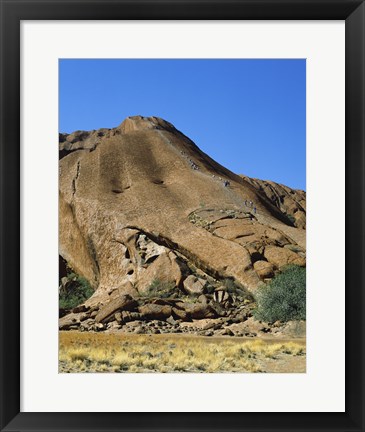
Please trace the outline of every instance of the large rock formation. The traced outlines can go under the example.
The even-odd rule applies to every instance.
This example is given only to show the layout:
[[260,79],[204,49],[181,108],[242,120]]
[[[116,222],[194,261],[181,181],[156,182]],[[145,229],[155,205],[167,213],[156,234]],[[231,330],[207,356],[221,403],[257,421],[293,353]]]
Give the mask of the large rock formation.
[[265,194],[275,206],[277,206],[283,213],[287,215],[290,221],[298,228],[306,228],[306,193],[301,190],[293,189],[287,186],[270,181],[268,181],[250,178],[242,175],[241,177],[258,189],[259,192]]
[[[305,192],[292,191],[284,186],[238,176],[214,161],[171,124],[159,118],[137,116],[128,118],[117,128],[89,132],[79,131],[68,135],[60,133],[59,202],[59,253],[73,270],[87,279],[95,289],[95,294],[86,302],[87,308],[106,303],[120,295],[143,296],[157,283],[164,292],[176,286],[183,292],[197,289],[188,278],[192,275],[199,280],[199,287],[218,289],[224,281],[231,280],[243,290],[253,293],[261,281],[272,277],[281,267],[291,263],[305,267]],[[175,316],[188,313],[207,318],[217,313],[206,307],[201,311],[195,306],[189,310],[176,306],[142,307],[138,312],[145,316],[162,315],[175,309]],[[295,217],[295,226],[288,218],[288,214]]]

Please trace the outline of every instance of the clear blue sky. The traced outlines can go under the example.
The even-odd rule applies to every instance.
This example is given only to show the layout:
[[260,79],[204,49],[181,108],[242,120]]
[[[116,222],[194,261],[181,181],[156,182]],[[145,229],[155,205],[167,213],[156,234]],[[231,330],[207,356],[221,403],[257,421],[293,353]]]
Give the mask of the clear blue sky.
[[59,132],[116,127],[128,116],[137,115],[161,117],[169,121],[214,159],[236,173],[274,181],[305,190],[306,154],[306,60],[221,60],[146,60],[62,59],[59,63],[59,94],[60,98],[59,113]]

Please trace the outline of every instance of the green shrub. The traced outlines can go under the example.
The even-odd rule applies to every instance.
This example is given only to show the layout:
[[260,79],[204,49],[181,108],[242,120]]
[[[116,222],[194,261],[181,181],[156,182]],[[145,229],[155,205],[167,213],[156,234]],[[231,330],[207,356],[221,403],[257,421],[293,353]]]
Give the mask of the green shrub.
[[143,297],[151,298],[152,297],[166,298],[171,296],[171,295],[175,293],[176,289],[175,288],[175,284],[172,282],[161,281],[158,279],[154,279],[151,283],[147,290],[143,295]]
[[296,222],[296,220],[294,216],[290,214],[286,214],[287,219],[290,221],[293,226],[295,226]]
[[90,298],[94,291],[87,280],[83,277],[74,273],[67,274],[68,281],[65,289],[61,289],[59,296],[59,308],[66,309],[71,309],[79,305],[89,298]]
[[306,316],[306,270],[298,266],[292,265],[287,267],[270,282],[266,285],[259,288],[256,295],[257,307],[254,313],[255,318],[267,322],[273,322],[277,320],[285,322],[291,320],[305,320]]

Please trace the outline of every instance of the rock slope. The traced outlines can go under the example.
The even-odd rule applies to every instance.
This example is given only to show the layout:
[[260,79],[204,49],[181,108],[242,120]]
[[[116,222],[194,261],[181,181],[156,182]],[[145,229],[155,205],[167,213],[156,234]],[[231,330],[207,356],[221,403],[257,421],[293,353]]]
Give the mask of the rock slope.
[[[127,314],[139,313],[139,317],[155,319],[168,315],[176,319],[205,319],[223,315],[220,311],[209,307],[210,302],[219,303],[218,292],[227,293],[229,286],[234,286],[243,298],[249,298],[261,282],[268,280],[282,267],[288,264],[305,265],[305,194],[277,184],[238,176],[214,161],[171,124],[161,118],[136,116],[127,118],[116,128],[89,132],[79,131],[69,134],[60,134],[59,193],[59,254],[69,267],[89,281],[96,292],[86,303],[86,310],[95,312],[115,301],[111,315],[120,312]],[[171,293],[175,289],[178,294],[175,302],[156,303],[152,315],[148,310],[152,303],[133,305],[133,312],[120,305],[120,298],[152,298],[151,291],[155,288]],[[209,296],[201,302],[208,304],[199,310],[198,301],[187,307],[176,304],[185,296]],[[91,318],[98,324],[97,313]],[[288,215],[293,215],[296,222],[291,221]],[[155,299],[161,298],[157,291]]]
[[258,189],[259,192],[265,194],[266,197],[285,214],[286,214],[296,227],[306,229],[306,193],[301,190],[293,189],[287,186],[270,181],[268,181],[250,178],[242,175],[241,177]]

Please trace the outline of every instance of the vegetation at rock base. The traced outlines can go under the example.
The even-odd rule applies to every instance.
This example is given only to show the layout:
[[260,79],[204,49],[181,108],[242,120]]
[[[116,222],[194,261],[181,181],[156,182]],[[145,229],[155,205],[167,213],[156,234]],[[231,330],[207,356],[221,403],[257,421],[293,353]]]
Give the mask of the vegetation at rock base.
[[162,281],[158,279],[154,279],[151,283],[146,292],[142,294],[142,297],[150,298],[153,297],[165,298],[169,297],[176,292],[177,288],[176,288],[174,283],[170,282]]
[[60,332],[59,359],[59,372],[115,372],[119,373],[174,372],[212,373],[229,372],[251,373],[256,372],[305,372],[305,345],[303,341],[272,341],[212,338],[208,340],[199,337],[152,335],[125,335],[94,333]]
[[59,308],[66,309],[71,309],[79,305],[89,298],[90,298],[94,291],[87,280],[83,277],[72,272],[67,275],[68,282],[67,282],[65,287],[60,290],[59,295]]
[[298,266],[292,265],[287,267],[271,281],[266,285],[261,286],[256,294],[257,308],[254,313],[255,318],[268,322],[273,322],[279,320],[283,322],[291,320],[305,320],[306,316],[306,269]]

